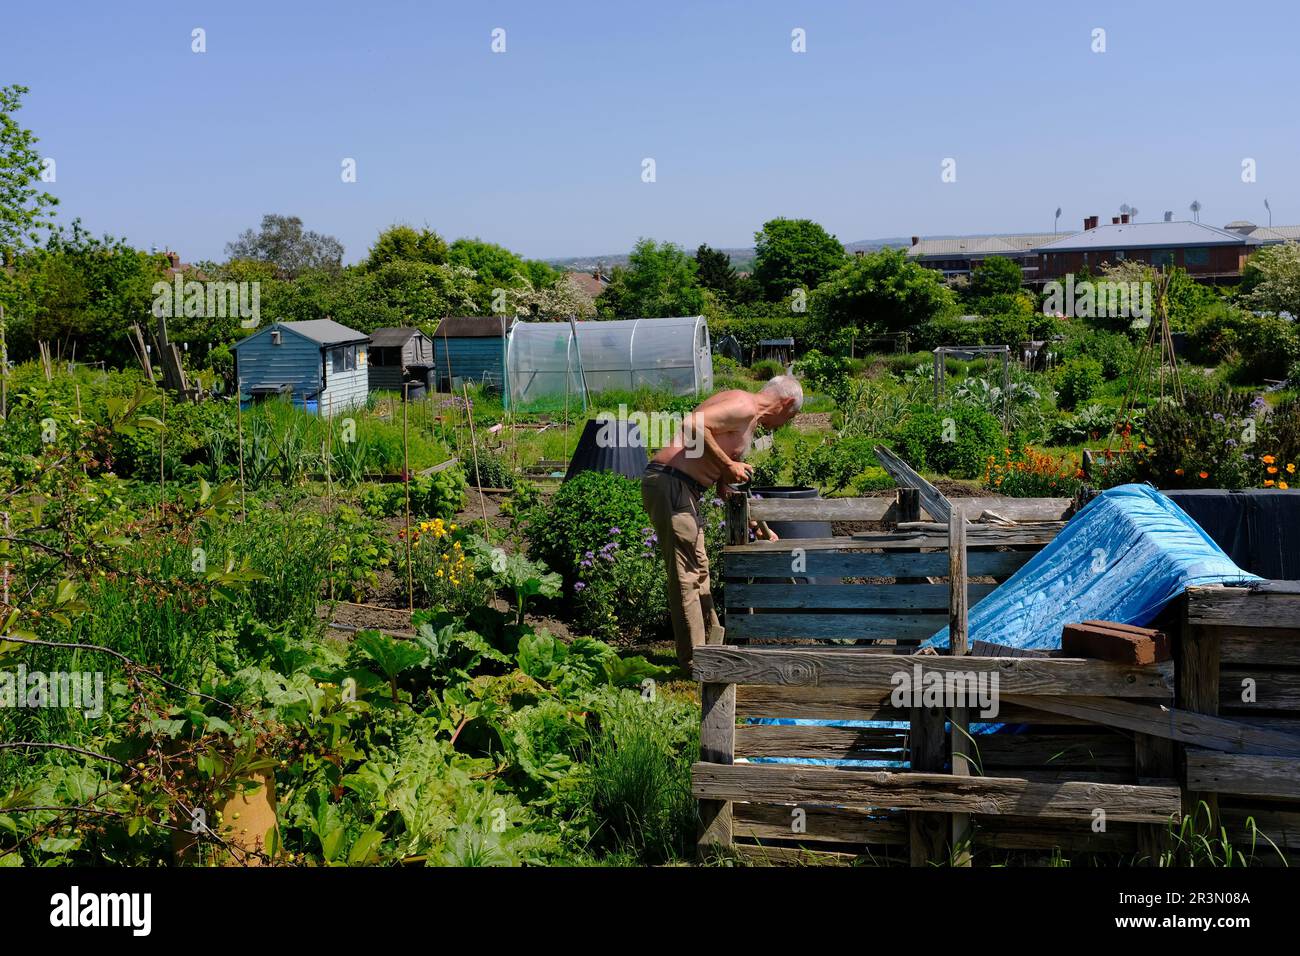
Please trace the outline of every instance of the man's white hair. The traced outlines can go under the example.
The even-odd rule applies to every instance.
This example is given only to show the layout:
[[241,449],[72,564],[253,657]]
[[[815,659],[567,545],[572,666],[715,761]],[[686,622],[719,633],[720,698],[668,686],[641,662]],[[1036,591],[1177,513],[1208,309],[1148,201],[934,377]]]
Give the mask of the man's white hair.
[[784,398],[790,398],[794,400],[794,411],[799,411],[802,407],[804,397],[801,385],[793,376],[782,374],[774,377],[767,381],[763,387],[762,391],[771,391]]

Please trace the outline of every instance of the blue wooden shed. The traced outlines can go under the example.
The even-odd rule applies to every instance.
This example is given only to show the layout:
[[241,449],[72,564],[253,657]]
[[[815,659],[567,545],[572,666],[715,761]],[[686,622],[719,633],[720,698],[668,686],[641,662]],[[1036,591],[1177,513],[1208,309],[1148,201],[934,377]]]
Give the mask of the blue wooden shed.
[[310,411],[330,414],[365,403],[368,391],[367,355],[370,336],[328,319],[291,322],[277,322],[234,344],[241,405],[281,396],[289,397],[294,404]]
[[490,316],[450,317],[442,319],[433,337],[434,363],[439,391],[452,391],[452,379],[460,379],[502,388],[505,380],[505,340],[516,319],[512,317]]

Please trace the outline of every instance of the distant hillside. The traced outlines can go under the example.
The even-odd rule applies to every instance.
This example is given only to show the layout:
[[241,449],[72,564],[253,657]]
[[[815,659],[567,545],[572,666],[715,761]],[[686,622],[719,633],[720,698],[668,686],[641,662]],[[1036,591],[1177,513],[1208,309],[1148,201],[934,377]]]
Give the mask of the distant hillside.
[[[581,256],[547,259],[549,264],[559,269],[567,271],[593,271],[598,265],[607,271],[616,266],[626,266],[628,259],[628,253],[619,253],[590,256]],[[861,240],[845,244],[845,249],[851,253],[859,251],[869,252],[888,247],[898,247],[905,248],[910,245],[910,238],[894,237],[890,238]],[[749,271],[752,267],[755,251],[753,247],[725,248],[720,250],[729,256],[734,267],[740,271]],[[687,250],[693,254],[694,246]]]

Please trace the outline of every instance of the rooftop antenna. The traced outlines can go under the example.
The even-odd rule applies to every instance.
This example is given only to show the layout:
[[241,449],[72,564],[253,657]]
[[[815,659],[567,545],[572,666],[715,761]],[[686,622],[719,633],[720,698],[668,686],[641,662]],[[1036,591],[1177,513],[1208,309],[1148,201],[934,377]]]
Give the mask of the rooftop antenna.
[[1199,200],[1193,200],[1189,208],[1193,215],[1195,222],[1199,222],[1199,213],[1202,207]]
[[1058,230],[1059,219],[1062,214],[1062,208],[1058,206],[1055,211],[1054,228],[1054,234],[1056,234]]
[[1272,219],[1271,208],[1269,202],[1267,198],[1264,198],[1264,208],[1268,211],[1269,215],[1269,225],[1271,229],[1272,223]]

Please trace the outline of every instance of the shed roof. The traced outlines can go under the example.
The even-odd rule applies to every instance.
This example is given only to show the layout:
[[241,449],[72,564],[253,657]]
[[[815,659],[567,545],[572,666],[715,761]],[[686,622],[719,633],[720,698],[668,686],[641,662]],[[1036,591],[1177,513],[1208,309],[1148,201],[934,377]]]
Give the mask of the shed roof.
[[1126,223],[1101,225],[1039,246],[1040,251],[1049,252],[1121,249],[1225,245],[1258,245],[1260,240],[1203,223],[1187,221],[1166,222]]
[[275,329],[284,329],[316,343],[325,346],[368,341],[370,336],[329,319],[277,322],[234,344],[235,349],[241,347]]
[[1009,255],[1022,253],[1060,237],[1055,234],[1018,234],[975,236],[935,239],[922,239],[907,249],[907,255],[914,257],[934,256]]
[[1253,238],[1268,243],[1273,243],[1300,240],[1300,226],[1288,225],[1268,227],[1257,227],[1249,234]]
[[387,327],[374,330],[371,334],[371,344],[375,347],[400,347],[417,335],[424,335],[421,330],[413,328],[398,328]]
[[[435,338],[502,337],[502,318],[498,316],[469,316],[467,317],[447,317],[442,320],[434,334]],[[513,326],[516,320],[512,317],[505,317],[504,323],[507,331]]]

